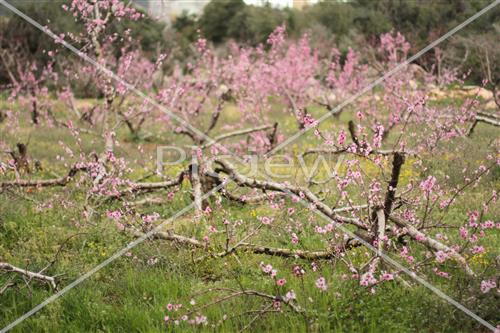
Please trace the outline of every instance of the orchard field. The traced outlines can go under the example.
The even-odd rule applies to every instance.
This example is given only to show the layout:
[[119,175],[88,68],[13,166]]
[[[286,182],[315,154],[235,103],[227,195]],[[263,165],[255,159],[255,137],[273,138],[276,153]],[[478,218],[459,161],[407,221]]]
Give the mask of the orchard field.
[[448,64],[440,51],[427,54],[428,69],[411,59],[414,52],[408,38],[394,30],[379,35],[372,43],[340,49],[332,40],[321,40],[307,33],[292,39],[285,25],[278,25],[262,44],[252,45],[231,41],[216,46],[199,31],[184,58],[168,48],[146,51],[132,30],[116,28],[124,21],[141,22],[145,15],[126,2],[115,0],[86,1],[74,0],[62,5],[59,14],[72,16],[80,29],[70,33],[45,29],[44,61],[32,59],[9,30],[0,30],[0,65],[7,81],[0,88],[0,329],[22,332],[487,332],[500,326],[500,210],[497,199],[500,186],[500,99],[495,56],[489,58],[482,82],[471,82],[469,70]]

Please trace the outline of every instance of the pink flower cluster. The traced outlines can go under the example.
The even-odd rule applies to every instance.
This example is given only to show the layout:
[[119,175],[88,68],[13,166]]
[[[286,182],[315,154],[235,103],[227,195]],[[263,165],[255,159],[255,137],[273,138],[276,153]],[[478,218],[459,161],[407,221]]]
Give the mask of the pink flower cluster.
[[492,278],[490,279],[481,281],[481,283],[480,288],[483,293],[487,293],[492,289],[496,288],[497,286],[496,280]]

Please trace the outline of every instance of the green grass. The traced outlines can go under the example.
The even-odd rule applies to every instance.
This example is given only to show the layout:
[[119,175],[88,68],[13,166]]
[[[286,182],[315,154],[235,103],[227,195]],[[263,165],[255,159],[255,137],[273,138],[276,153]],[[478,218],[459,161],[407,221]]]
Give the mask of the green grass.
[[[208,308],[202,312],[209,318],[208,326],[196,327],[184,324],[166,327],[163,322],[167,303],[182,303],[186,308],[193,297],[199,305],[212,302],[218,294],[214,292],[194,296],[210,288],[245,288],[263,291],[271,294],[293,289],[300,303],[314,320],[308,325],[302,316],[283,308],[283,313],[268,313],[256,320],[248,330],[254,332],[305,332],[308,328],[315,332],[483,332],[476,322],[422,286],[405,277],[411,288],[400,282],[380,284],[373,294],[370,289],[361,288],[351,279],[345,279],[346,269],[338,263],[318,262],[319,270],[314,273],[309,262],[298,259],[283,259],[244,253],[219,259],[208,259],[195,266],[192,259],[205,255],[205,251],[192,249],[161,241],[148,241],[141,244],[15,328],[12,332],[235,332],[245,327],[255,315],[241,313],[262,308],[264,300],[253,297],[240,297]],[[80,187],[72,184],[64,188],[6,191],[0,194],[0,260],[34,270],[42,269],[59,252],[57,259],[45,274],[57,275],[61,289],[132,241],[129,236],[118,232],[112,221],[104,215],[107,210],[119,207],[119,203],[108,203],[98,207],[90,220],[83,218],[84,193]],[[224,202],[211,216],[193,224],[193,214],[188,213],[170,226],[180,233],[201,239],[207,232],[208,224],[223,229],[222,219],[241,220],[245,227],[258,226],[257,216],[274,214],[276,221],[272,228],[264,227],[252,241],[281,247],[290,245],[286,212],[273,212],[268,206],[246,205]],[[20,130],[9,136],[0,123],[0,140],[11,144],[30,139],[29,150],[31,156],[41,161],[44,168],[32,178],[49,178],[65,172],[66,168],[55,156],[65,154],[58,141],[74,147],[74,140],[66,129],[35,129],[23,120]],[[480,124],[476,129],[474,136],[446,147],[447,154],[439,154],[424,161],[429,173],[449,174],[449,186],[460,184],[462,167],[475,168],[497,134],[494,129]],[[457,267],[450,264],[443,268],[452,274],[452,279],[439,278],[426,266],[420,271],[430,282],[492,323],[500,322],[497,299],[490,294],[470,299],[471,293],[477,295],[478,284],[467,279]],[[27,288],[17,275],[1,274],[0,287],[13,278],[18,284],[0,296],[0,328],[6,325],[55,293],[47,285],[34,281]],[[150,173],[154,167],[154,159],[143,159],[154,155],[156,145],[176,141],[176,134],[162,132],[152,141],[133,141],[123,129],[117,134],[123,140],[116,154],[127,158],[135,169],[129,176],[135,180]],[[477,209],[487,195],[500,186],[500,172],[498,167],[452,209],[444,220],[451,225],[462,225],[468,209]],[[187,181],[174,200],[160,206],[139,208],[137,214],[156,212],[166,219],[191,201]],[[500,243],[499,233],[497,229],[479,243],[488,245],[490,252],[473,260],[474,270],[492,272]],[[296,248],[318,249],[327,246],[323,238],[306,228],[299,233],[300,241]],[[286,289],[278,290],[275,284],[261,273],[259,266],[260,261],[272,264],[287,281]],[[102,141],[87,136],[82,149],[86,153],[102,149]],[[349,260],[358,263],[366,262],[365,249],[359,248],[349,253]],[[340,118],[327,121],[322,125],[324,129],[341,126],[350,116],[346,111]],[[424,168],[413,168],[408,161],[403,171],[403,184]],[[313,285],[318,276],[326,277],[330,288],[323,294]],[[284,133],[294,133],[296,123],[287,116],[280,124]],[[294,145],[302,147],[318,142],[310,132]],[[307,271],[303,280],[292,275],[293,265],[302,265]],[[297,204],[296,221],[307,221],[310,214]],[[211,235],[217,251],[222,251],[224,234]],[[239,119],[234,109],[227,112],[221,122]],[[488,211],[486,218],[498,220],[498,207]],[[366,170],[375,174],[379,171],[367,163]],[[139,216],[130,214],[130,222],[137,223]],[[269,120],[284,118],[278,111]],[[322,110],[312,108],[313,115],[321,114]],[[214,327],[225,316],[231,318]],[[466,149],[467,157],[464,162],[462,149]],[[144,147],[145,153],[139,152],[138,145]],[[156,264],[149,264],[154,257]],[[450,237],[458,237],[453,231]]]

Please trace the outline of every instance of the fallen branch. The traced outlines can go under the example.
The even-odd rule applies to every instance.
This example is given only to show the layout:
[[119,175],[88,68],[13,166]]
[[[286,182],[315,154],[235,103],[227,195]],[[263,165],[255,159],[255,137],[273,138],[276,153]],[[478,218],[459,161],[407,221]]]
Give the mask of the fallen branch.
[[481,122],[482,122],[495,126],[500,126],[500,119],[493,115],[489,115],[487,116],[478,114],[477,116],[476,114],[476,121]]
[[[339,251],[331,250],[296,250],[284,248],[280,248],[265,246],[249,243],[241,242],[226,251],[215,253],[211,253],[196,259],[195,261],[199,262],[209,257],[214,258],[221,258],[236,252],[249,252],[255,254],[262,254],[287,258],[299,258],[307,260],[325,260],[332,259],[339,255]],[[185,245],[187,245],[206,250],[207,244],[192,238],[176,234],[170,231],[165,232],[157,232],[152,235],[151,238],[156,239],[170,241]],[[132,235],[136,237],[141,237],[145,235],[142,232],[135,230],[131,230]],[[356,243],[350,242],[348,248],[356,246]]]
[[[253,204],[260,203],[264,201],[269,200],[271,199],[271,195],[267,194],[257,195],[249,197],[241,196],[241,197],[233,194],[226,190],[222,191],[221,190],[222,195],[228,199],[244,204]],[[287,195],[286,194],[279,192],[273,192],[272,196],[278,197],[282,197]]]
[[466,135],[469,136],[473,134],[475,128],[479,122],[481,122],[498,127],[500,126],[500,120],[499,116],[482,113],[478,113],[475,118]]
[[75,166],[70,169],[67,175],[57,178],[52,179],[36,180],[24,180],[6,181],[0,183],[0,189],[11,187],[41,187],[60,186],[64,186],[68,184],[75,176],[79,171],[83,171],[87,169],[86,167],[79,167]]
[[140,192],[150,192],[156,190],[160,190],[181,185],[183,181],[186,174],[186,170],[183,170],[173,179],[160,182],[143,182],[131,183],[129,188],[124,189],[117,194],[112,195],[107,198],[107,200],[121,198],[129,194],[132,194]]
[[144,191],[148,191],[160,189],[163,189],[180,185],[184,179],[186,172],[187,171],[183,170],[173,179],[161,182],[144,182],[132,183],[130,188],[126,191],[133,192]]
[[1,262],[0,263],[0,269],[5,271],[17,273],[26,276],[31,279],[34,279],[48,283],[52,288],[56,289],[57,285],[54,277],[45,275],[40,273],[29,271],[25,269],[20,268],[7,263]]

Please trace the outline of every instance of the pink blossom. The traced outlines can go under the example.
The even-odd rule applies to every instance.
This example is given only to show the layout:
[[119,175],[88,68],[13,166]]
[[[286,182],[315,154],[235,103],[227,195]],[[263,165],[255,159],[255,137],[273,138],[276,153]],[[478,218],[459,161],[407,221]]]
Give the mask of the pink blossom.
[[481,292],[486,293],[490,291],[491,289],[496,288],[497,285],[495,280],[493,278],[491,279],[481,281],[481,287],[480,285]]
[[286,284],[286,279],[282,278],[280,280],[279,278],[276,282],[276,283],[278,286],[282,286]]
[[434,187],[436,183],[436,178],[432,176],[428,176],[425,180],[420,183],[420,188],[428,195],[430,194]]
[[436,257],[436,261],[440,263],[441,263],[445,262],[448,257],[447,253],[446,253],[443,251],[437,251],[435,255]]
[[150,223],[156,221],[160,216],[159,214],[155,212],[155,213],[148,215],[144,215],[142,218],[144,222]]
[[468,236],[468,230],[464,227],[460,227],[459,232],[462,239],[466,240]]
[[288,301],[294,300],[296,299],[296,295],[294,291],[292,290],[288,291],[285,295],[284,298],[283,298],[285,302],[290,302]]
[[437,268],[434,268],[433,271],[434,271],[436,275],[446,278],[450,278],[450,274],[447,272],[441,271]]
[[469,217],[469,227],[474,228],[478,227],[479,226],[477,222],[479,218],[480,215],[478,211],[472,211],[468,213]]
[[367,272],[361,276],[360,281],[360,285],[363,286],[369,286],[374,284],[378,282],[377,281],[373,275],[373,273],[371,272]]
[[195,318],[195,324],[198,325],[204,325],[208,324],[208,321],[206,316],[202,315],[196,315]]
[[295,265],[294,267],[293,265],[292,271],[293,275],[297,277],[301,277],[305,275],[305,271],[301,266],[297,265]]
[[387,273],[383,273],[381,277],[382,280],[386,281],[390,281],[394,279],[394,278],[393,274]]
[[475,254],[480,254],[485,252],[485,250],[483,246],[474,246],[471,250],[472,253]]
[[108,211],[107,214],[108,217],[113,219],[116,220],[120,220],[122,216],[122,213],[118,210],[114,211]]
[[318,289],[319,289],[324,292],[327,291],[328,287],[326,281],[324,277],[320,277],[316,280],[315,285]]
[[337,143],[339,146],[343,146],[345,142],[346,138],[346,134],[345,131],[341,130],[339,133],[339,134],[337,138]]
[[262,271],[267,274],[270,274],[273,269],[273,266],[269,264],[265,265],[263,264],[265,263],[261,262],[260,265]]
[[481,228],[484,229],[488,229],[493,228],[495,227],[495,223],[493,221],[489,220],[481,224]]
[[418,234],[415,239],[416,239],[416,240],[421,242],[426,240],[426,237],[424,235]]
[[274,218],[269,218],[271,217],[264,216],[259,218],[262,224],[267,225],[271,224],[273,222]]

